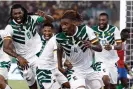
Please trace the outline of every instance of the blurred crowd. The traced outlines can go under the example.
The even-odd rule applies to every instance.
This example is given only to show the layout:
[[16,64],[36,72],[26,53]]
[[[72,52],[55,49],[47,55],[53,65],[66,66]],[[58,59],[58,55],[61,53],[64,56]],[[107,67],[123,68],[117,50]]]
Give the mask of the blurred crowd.
[[56,29],[58,29],[59,25],[59,21],[61,17],[65,10],[70,9],[76,10],[77,11],[82,15],[83,19],[84,22],[82,22],[91,26],[96,24],[97,22],[97,15],[98,17],[99,13],[104,12],[108,13],[110,19],[110,23],[119,27],[119,20],[120,2],[118,1],[61,1],[57,0],[59,1],[1,1],[0,4],[0,12],[0,29],[3,29],[6,25],[9,17],[10,11],[10,7],[15,3],[20,3],[30,12],[34,13],[39,9],[44,11],[48,14],[52,15],[56,20],[57,21],[53,23]]

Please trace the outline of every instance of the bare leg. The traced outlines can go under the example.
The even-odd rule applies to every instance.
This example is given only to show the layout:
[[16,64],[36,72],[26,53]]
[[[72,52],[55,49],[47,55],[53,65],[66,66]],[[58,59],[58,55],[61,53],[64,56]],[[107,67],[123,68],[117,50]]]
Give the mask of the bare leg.
[[37,82],[35,80],[35,83],[31,86],[28,87],[31,89],[38,89],[37,86]]
[[109,75],[104,75],[102,79],[103,79],[104,85],[105,83],[104,89],[110,89],[110,80],[108,76]]

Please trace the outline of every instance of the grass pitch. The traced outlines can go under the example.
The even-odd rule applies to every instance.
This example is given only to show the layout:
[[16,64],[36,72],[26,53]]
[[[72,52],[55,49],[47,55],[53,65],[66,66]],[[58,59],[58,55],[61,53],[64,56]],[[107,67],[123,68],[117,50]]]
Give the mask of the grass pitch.
[[[8,82],[10,87],[12,87],[12,89],[29,89],[27,84],[26,81],[22,80],[9,80]],[[133,89],[133,87],[131,88],[132,89]],[[38,87],[38,89],[39,89],[39,88]]]
[[26,81],[22,80],[9,80],[8,83],[11,88],[12,86],[12,89],[29,89],[27,84]]

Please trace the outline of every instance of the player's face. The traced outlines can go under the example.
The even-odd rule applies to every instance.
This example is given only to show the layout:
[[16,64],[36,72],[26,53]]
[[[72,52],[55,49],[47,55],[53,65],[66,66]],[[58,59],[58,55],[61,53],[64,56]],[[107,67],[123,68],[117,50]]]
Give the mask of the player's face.
[[121,38],[125,40],[126,41],[130,36],[128,32],[123,33],[125,34],[121,34]]
[[21,8],[16,8],[18,9],[13,9],[12,12],[13,19],[19,24],[22,23],[23,18],[24,14],[24,13]]
[[45,39],[48,40],[52,37],[53,34],[52,29],[51,27],[47,26],[45,26],[42,31],[44,32],[42,32],[43,34]]
[[72,21],[69,19],[61,19],[61,27],[63,32],[67,34],[68,34],[72,31],[73,27]]
[[108,23],[108,19],[107,16],[103,16],[105,15],[99,17],[99,28],[101,29],[105,29],[106,28]]

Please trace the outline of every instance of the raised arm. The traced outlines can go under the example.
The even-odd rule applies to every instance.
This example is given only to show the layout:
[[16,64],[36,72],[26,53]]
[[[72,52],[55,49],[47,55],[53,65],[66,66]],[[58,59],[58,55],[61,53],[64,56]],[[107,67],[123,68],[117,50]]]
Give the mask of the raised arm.
[[51,16],[46,14],[44,11],[38,10],[36,13],[36,15],[38,15],[42,17],[44,17],[44,19],[45,21],[50,23],[54,21],[54,18]]

